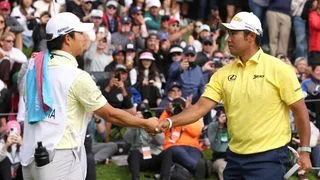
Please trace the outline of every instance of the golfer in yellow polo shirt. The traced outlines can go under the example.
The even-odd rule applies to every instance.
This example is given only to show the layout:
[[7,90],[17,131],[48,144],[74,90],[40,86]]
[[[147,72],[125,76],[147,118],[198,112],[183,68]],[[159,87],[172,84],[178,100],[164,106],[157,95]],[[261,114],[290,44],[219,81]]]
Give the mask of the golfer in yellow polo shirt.
[[218,102],[223,102],[228,120],[228,132],[231,138],[229,148],[227,152],[227,165],[224,171],[224,179],[264,179],[268,180],[273,179],[283,179],[286,169],[285,164],[288,160],[288,151],[286,144],[290,142],[291,134],[289,122],[289,110],[293,112],[297,129],[301,139],[300,164],[302,170],[307,171],[311,168],[309,154],[311,150],[309,146],[310,130],[308,115],[299,82],[292,68],[280,60],[263,52],[260,47],[262,35],[262,30],[260,21],[253,13],[241,12],[234,16],[230,23],[222,23],[223,27],[227,30],[229,35],[228,44],[231,53],[236,57],[234,61],[222,68],[212,75],[210,81],[206,86],[204,93],[197,103],[190,108],[160,124],[162,130],[175,126],[179,126],[191,123],[208,113]]

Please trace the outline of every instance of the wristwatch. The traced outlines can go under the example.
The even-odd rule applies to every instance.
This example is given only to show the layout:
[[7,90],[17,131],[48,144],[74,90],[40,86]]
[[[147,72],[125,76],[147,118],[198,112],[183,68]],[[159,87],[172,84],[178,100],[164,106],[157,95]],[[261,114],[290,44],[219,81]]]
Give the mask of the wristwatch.
[[303,146],[298,148],[298,152],[306,152],[311,153],[311,147]]

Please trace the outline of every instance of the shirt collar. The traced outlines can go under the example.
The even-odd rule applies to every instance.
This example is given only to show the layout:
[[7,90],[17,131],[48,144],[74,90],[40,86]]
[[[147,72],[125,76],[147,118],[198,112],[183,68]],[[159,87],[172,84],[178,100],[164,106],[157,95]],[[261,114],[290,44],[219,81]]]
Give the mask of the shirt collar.
[[[259,50],[251,57],[249,59],[247,63],[250,62],[255,62],[257,65],[259,62],[260,57],[263,52],[263,51],[260,47]],[[237,64],[239,64],[243,65],[243,64],[239,57],[237,57],[236,61],[237,59]]]
[[62,58],[66,60],[64,63],[65,64],[70,64],[76,67],[78,67],[78,65],[77,61],[74,56],[73,56],[69,53],[65,51],[59,50],[54,50],[50,53],[54,56],[58,57],[59,59]]

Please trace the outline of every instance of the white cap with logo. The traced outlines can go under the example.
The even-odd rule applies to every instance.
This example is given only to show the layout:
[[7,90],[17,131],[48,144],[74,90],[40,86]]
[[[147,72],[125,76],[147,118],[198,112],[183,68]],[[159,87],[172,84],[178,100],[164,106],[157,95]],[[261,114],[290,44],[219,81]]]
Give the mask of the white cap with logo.
[[247,30],[253,32],[258,35],[262,36],[263,32],[262,28],[261,23],[258,17],[251,12],[239,12],[233,17],[230,23],[222,23],[222,26],[227,29],[234,30]]
[[93,29],[93,23],[82,23],[78,17],[72,13],[66,12],[62,12],[64,13],[60,13],[53,17],[49,20],[46,26],[46,32],[47,40],[49,41],[54,39],[62,35],[64,35],[69,33],[73,31],[80,32],[87,32]]
[[102,18],[103,16],[103,11],[99,9],[92,9],[92,11],[90,13],[90,17],[98,17]]

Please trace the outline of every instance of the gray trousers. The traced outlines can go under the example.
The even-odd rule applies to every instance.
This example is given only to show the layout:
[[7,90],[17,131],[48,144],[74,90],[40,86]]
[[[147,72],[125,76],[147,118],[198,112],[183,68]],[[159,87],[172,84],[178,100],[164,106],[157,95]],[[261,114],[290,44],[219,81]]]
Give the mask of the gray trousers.
[[273,56],[280,54],[287,56],[288,47],[290,34],[291,30],[291,18],[290,16],[283,13],[281,13],[273,11],[268,10],[266,14],[268,27],[269,34],[269,38],[270,54]]
[[[24,180],[84,180],[85,178],[86,169],[82,167],[86,167],[86,160],[82,161],[80,159],[79,152],[77,152],[77,150],[68,149],[66,150],[55,150],[52,161],[48,164],[44,166],[40,167],[36,166],[34,161],[29,165],[28,166],[24,166],[22,170],[23,172],[23,176]],[[85,162],[85,166],[83,166],[84,164]]]
[[104,163],[106,159],[115,154],[118,150],[117,144],[113,142],[103,143],[101,143],[93,142],[92,146],[92,150],[94,155],[95,162],[98,163]]

